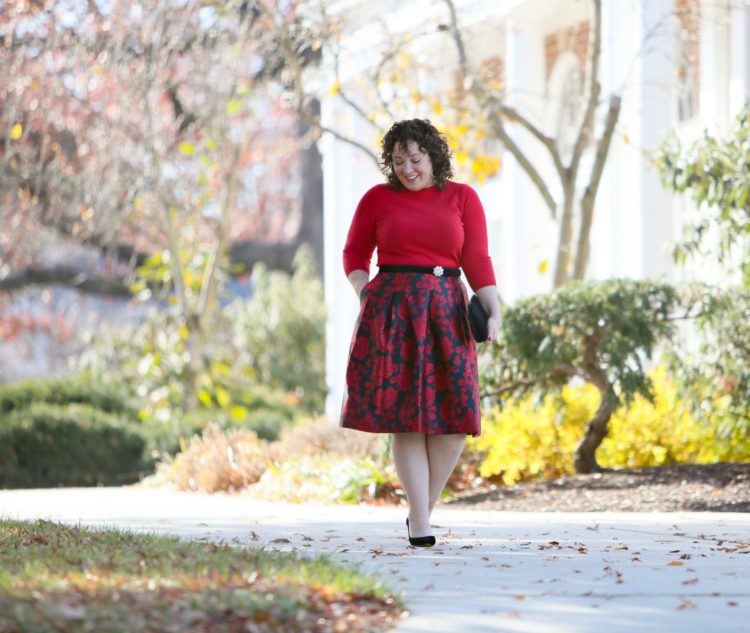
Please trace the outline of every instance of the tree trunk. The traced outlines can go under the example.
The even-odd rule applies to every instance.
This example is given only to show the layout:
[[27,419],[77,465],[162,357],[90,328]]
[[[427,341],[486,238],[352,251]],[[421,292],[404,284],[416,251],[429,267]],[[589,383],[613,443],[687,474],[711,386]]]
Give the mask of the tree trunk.
[[574,183],[568,182],[564,184],[564,197],[560,230],[558,242],[554,280],[554,287],[557,288],[563,285],[568,281],[569,275],[569,268],[572,254],[571,252],[573,232],[573,217],[574,195],[575,188]]
[[612,95],[603,133],[598,145],[589,183],[580,202],[581,214],[581,219],[573,273],[573,278],[579,280],[584,279],[587,267],[590,249],[590,234],[593,220],[594,204],[613,135],[619,117],[621,102],[619,95]]
[[[301,151],[300,158],[302,174],[302,189],[301,193],[302,219],[298,234],[294,239],[295,251],[304,243],[308,244],[312,249],[315,256],[316,270],[322,279],[324,271],[324,246],[323,182],[322,159],[317,142],[311,142],[309,146]],[[320,104],[318,100],[311,100],[307,107],[311,117],[320,118]],[[310,135],[310,129],[304,121],[299,122],[299,137],[304,138]]]
[[589,473],[601,471],[594,454],[608,432],[607,426],[616,405],[613,388],[601,366],[598,356],[598,345],[601,333],[585,336],[583,343],[583,353],[584,375],[586,379],[598,389],[600,396],[599,406],[593,418],[589,421],[587,429],[574,455],[574,467],[578,473]]
[[574,466],[577,473],[586,474],[602,470],[596,460],[595,452],[607,434],[607,426],[614,409],[610,392],[601,392],[600,404],[593,418],[589,421],[586,433],[577,448],[574,457]]
[[203,327],[200,318],[196,315],[187,315],[185,320],[187,327],[187,339],[186,343],[188,351],[189,359],[185,367],[186,376],[185,383],[186,390],[185,397],[185,411],[195,411],[198,407],[198,378],[203,367],[203,352],[204,346],[203,342],[204,336]]

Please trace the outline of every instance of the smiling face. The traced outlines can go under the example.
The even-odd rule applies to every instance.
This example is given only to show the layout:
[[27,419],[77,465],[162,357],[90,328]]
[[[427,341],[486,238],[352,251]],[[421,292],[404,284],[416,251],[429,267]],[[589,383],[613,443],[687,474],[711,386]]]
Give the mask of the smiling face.
[[418,144],[414,141],[409,141],[406,147],[397,143],[394,147],[392,155],[393,172],[406,190],[417,191],[434,185],[432,164],[429,154],[420,150]]

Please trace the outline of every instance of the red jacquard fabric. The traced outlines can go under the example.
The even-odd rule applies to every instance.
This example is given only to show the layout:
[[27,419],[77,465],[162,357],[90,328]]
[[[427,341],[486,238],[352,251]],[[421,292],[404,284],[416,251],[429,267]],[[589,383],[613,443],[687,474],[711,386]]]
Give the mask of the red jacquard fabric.
[[466,288],[459,278],[424,274],[379,272],[364,288],[360,311],[351,345],[346,377],[347,391],[342,410],[341,426],[374,433],[421,432],[427,434],[460,434],[480,435],[480,411],[476,349],[468,324]]

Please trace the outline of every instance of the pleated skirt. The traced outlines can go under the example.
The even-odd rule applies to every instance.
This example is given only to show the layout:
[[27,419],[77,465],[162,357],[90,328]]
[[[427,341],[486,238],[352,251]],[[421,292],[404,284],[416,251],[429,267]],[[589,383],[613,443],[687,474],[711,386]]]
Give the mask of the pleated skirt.
[[340,424],[344,427],[372,433],[480,434],[481,429],[476,345],[470,331],[467,314],[467,291],[459,277],[437,277],[428,273],[380,272],[364,287],[360,308],[351,343],[346,375],[346,388]]

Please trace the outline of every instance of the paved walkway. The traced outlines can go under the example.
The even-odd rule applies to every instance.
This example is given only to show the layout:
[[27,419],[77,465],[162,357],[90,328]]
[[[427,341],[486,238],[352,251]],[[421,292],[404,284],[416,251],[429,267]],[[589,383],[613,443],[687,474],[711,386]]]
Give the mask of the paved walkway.
[[682,513],[678,514],[536,513],[482,512],[439,508],[433,517],[439,544],[429,551],[407,547],[403,509],[390,507],[299,505],[260,503],[242,496],[201,495],[135,488],[100,488],[15,491],[0,491],[0,516],[11,518],[45,518],[91,525],[170,533],[193,539],[208,539],[318,554],[325,553],[381,576],[397,591],[402,591],[412,615],[401,623],[395,633],[554,633],[735,632],[750,631],[750,514]]

